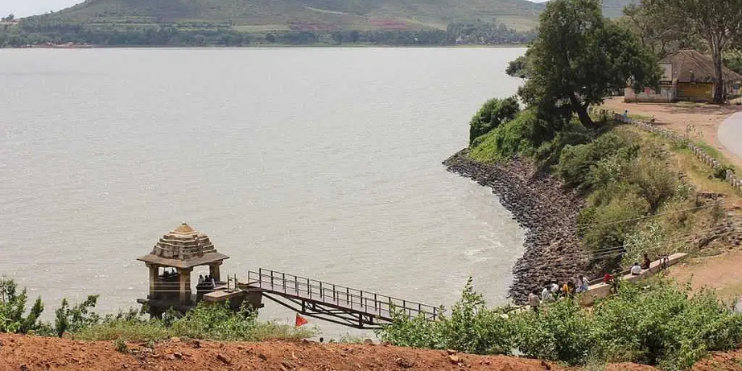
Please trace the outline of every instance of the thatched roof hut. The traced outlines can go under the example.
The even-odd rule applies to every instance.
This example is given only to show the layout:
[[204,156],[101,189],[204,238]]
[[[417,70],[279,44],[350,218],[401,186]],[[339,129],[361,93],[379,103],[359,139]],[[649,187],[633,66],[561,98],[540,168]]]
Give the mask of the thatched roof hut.
[[[695,50],[680,50],[675,53],[664,58],[660,63],[670,65],[672,73],[671,80],[674,82],[688,83],[692,82],[703,83],[713,83],[715,80],[715,74],[713,62],[710,56],[701,53]],[[742,81],[741,75],[723,66],[722,74],[725,81]]]

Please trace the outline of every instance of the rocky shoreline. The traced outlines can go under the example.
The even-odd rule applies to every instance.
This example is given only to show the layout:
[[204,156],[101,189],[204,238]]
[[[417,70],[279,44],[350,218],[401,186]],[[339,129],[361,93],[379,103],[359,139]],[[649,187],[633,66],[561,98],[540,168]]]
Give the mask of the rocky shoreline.
[[464,149],[443,162],[448,171],[470,178],[483,186],[491,187],[503,206],[511,212],[521,227],[527,229],[524,245],[525,253],[517,262],[513,270],[515,278],[508,294],[518,303],[523,303],[532,289],[541,287],[544,280],[555,279],[561,283],[581,273],[586,273],[589,261],[588,256],[580,246],[580,242],[575,232],[578,213],[584,205],[584,201],[573,192],[565,192],[562,187],[562,182],[550,175],[539,172],[534,164],[524,159],[518,158],[498,163],[480,163],[468,158],[468,149]]

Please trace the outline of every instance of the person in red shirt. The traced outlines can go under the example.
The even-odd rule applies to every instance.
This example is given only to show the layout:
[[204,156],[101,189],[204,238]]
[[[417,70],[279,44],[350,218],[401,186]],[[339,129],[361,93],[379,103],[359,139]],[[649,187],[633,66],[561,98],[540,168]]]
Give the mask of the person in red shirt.
[[610,273],[606,273],[603,279],[604,283],[608,285],[610,285],[610,289],[611,293],[618,293],[619,283]]

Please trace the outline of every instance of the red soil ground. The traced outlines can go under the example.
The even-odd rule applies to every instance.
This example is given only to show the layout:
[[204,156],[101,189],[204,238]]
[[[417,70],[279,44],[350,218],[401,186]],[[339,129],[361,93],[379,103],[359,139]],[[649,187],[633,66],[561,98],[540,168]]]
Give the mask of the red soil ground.
[[175,370],[192,371],[225,370],[327,371],[338,370],[473,370],[541,371],[562,369],[550,363],[513,357],[495,356],[484,357],[459,354],[451,355],[443,351],[419,350],[381,345],[339,344],[321,344],[313,342],[295,342],[227,343],[200,341],[170,341],[158,344],[153,351],[140,345],[128,344],[131,353],[125,354],[116,351],[113,342],[84,342],[71,340],[0,334],[0,371],[67,370],[71,371],[92,370]]
[[[383,345],[337,344],[321,344],[313,342],[295,342],[229,343],[173,340],[157,344],[153,350],[138,344],[128,344],[129,354],[116,351],[113,342],[87,342],[30,336],[0,334],[0,371],[71,370],[150,370],[154,371],[263,370],[289,371],[380,370],[416,370],[527,371],[556,371],[565,369],[553,363],[514,357],[453,354],[443,351],[421,350]],[[700,362],[693,369],[699,371],[742,370],[742,351],[715,354]],[[609,371],[646,371],[657,370],[652,367],[626,363],[608,365],[605,369]]]

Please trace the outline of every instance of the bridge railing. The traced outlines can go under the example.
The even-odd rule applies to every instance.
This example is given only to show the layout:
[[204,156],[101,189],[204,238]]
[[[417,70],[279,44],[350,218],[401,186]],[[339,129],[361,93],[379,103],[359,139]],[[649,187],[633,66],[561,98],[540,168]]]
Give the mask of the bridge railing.
[[439,308],[432,306],[371,292],[307,278],[285,273],[261,268],[258,272],[248,271],[248,278],[249,284],[254,285],[262,289],[323,303],[331,304],[336,306],[370,314],[375,314],[384,318],[390,318],[393,311],[400,311],[411,317],[422,315],[427,319],[434,320],[439,316]]

